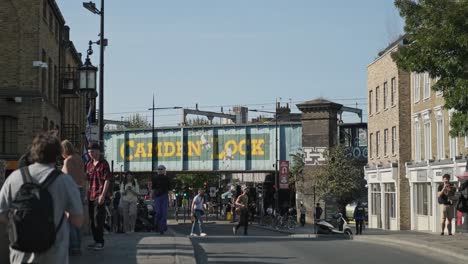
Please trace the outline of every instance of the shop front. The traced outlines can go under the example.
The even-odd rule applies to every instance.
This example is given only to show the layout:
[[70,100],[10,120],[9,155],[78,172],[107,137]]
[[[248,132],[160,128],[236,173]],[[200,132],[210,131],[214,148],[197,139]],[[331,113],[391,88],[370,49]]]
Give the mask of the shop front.
[[398,167],[391,167],[387,168],[377,168],[373,169],[365,168],[366,179],[368,184],[369,217],[369,228],[377,228],[391,230],[399,230],[398,219],[398,203],[397,199],[398,187],[397,188],[398,171]]
[[[407,163],[407,175],[410,185],[411,217],[411,229],[416,231],[437,232],[442,232],[441,222],[442,220],[441,214],[442,208],[438,201],[437,196],[438,188],[443,182],[442,176],[448,173],[451,177],[451,183],[458,187],[460,182],[456,176],[463,174],[465,167],[465,163],[449,160],[444,161],[417,163]],[[456,232],[456,224],[460,217],[454,207],[454,219],[452,219],[452,232]]]

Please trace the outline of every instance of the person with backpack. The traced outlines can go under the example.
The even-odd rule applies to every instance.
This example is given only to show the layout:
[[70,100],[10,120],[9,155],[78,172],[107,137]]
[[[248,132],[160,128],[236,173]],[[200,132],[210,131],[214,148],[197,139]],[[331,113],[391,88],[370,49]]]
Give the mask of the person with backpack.
[[110,202],[110,194],[109,190],[111,177],[110,167],[107,161],[102,157],[101,150],[101,146],[97,143],[93,143],[89,146],[88,150],[91,160],[87,163],[86,167],[88,183],[88,207],[92,234],[95,242],[89,245],[88,244],[88,249],[93,249],[97,251],[104,249],[104,228],[106,217],[106,202]]
[[[447,225],[448,235],[451,236],[452,234],[452,220],[454,216],[454,204],[452,200],[454,196],[456,191],[456,187],[450,183],[450,174],[444,174],[442,178],[444,183],[439,185],[437,194],[438,198],[438,202],[441,206],[442,227],[441,231],[441,235],[444,235],[445,228]],[[445,223],[447,219],[447,224]]]
[[69,224],[75,227],[80,227],[83,222],[83,208],[77,186],[71,175],[65,174],[55,168],[55,164],[62,151],[60,141],[53,135],[49,133],[42,133],[34,138],[30,152],[32,164],[15,171],[8,177],[0,191],[0,223],[9,225],[10,259],[11,264],[30,263],[40,264],[45,263],[68,263],[69,245]]

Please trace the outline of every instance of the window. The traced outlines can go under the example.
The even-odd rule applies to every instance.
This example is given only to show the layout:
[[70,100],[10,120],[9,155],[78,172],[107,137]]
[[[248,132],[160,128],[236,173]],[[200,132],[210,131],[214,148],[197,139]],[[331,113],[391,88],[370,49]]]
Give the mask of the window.
[[375,97],[376,97],[375,112],[377,112],[378,113],[380,109],[379,108],[379,89],[380,91],[379,87],[376,87],[376,92]]
[[394,156],[396,153],[396,127],[394,127],[396,126],[392,127],[392,153]]
[[[41,68],[41,86],[43,95],[46,95],[47,89],[47,68]],[[45,51],[43,49],[42,51],[42,56],[41,61],[44,63],[48,62],[47,61],[46,56],[47,56]]]
[[392,106],[396,105],[396,81],[395,77],[391,79],[391,104]]
[[381,189],[380,184],[370,184],[371,190],[371,201],[372,205],[371,206],[371,210],[370,214],[373,215],[380,215],[381,213]]
[[425,160],[433,159],[432,158],[431,139],[431,127],[430,120],[425,120],[424,125],[424,140],[425,156]]
[[388,129],[385,129],[384,132],[384,156],[387,156],[387,152],[388,138]]
[[373,140],[373,133],[370,133],[369,146],[369,152],[370,158],[373,158],[373,144],[372,146],[373,142],[372,144]]
[[415,160],[417,161],[421,161],[421,134],[419,121],[416,121],[414,124],[414,132],[415,156]]
[[428,216],[432,215],[432,189],[430,183],[415,183],[414,186],[415,193],[415,197],[416,201],[415,202],[416,206],[415,210],[417,215],[423,215]]
[[423,93],[424,99],[426,99],[430,98],[430,80],[428,72],[424,73],[423,78],[424,88]]
[[369,91],[369,115],[373,114],[372,113],[372,109],[373,95],[373,91],[371,91],[373,90]]
[[383,105],[384,109],[387,109],[387,100],[388,86],[387,82],[384,82],[383,91]]
[[388,213],[390,218],[396,218],[396,197],[395,184],[393,183],[387,183],[383,186],[385,186],[385,200],[386,204],[387,212]]
[[[454,157],[458,156],[458,148],[457,150],[458,142],[458,138],[453,138],[455,137],[450,136],[450,140],[449,138],[450,144],[450,158],[456,158]],[[450,122],[452,117],[453,111],[450,111],[449,114],[449,122]]]
[[49,10],[49,28],[50,32],[53,32],[53,25],[54,25],[53,21],[53,17],[52,10]]
[[376,134],[376,157],[380,157],[380,151],[379,153],[380,145],[380,131],[377,131]]
[[417,73],[413,73],[413,77],[414,97],[414,102],[419,102],[420,98],[420,81],[419,74]]
[[58,92],[59,94],[58,87],[58,70],[57,65],[54,65],[54,80],[53,97],[53,101],[54,103],[58,103]]
[[53,71],[52,62],[51,58],[49,58],[48,63],[48,95],[47,95],[49,100],[51,100],[53,99],[52,94],[53,96]]
[[47,10],[48,7],[47,0],[43,0],[43,18],[46,23],[47,23],[47,12],[48,8]]
[[0,153],[9,154],[17,154],[17,138],[18,140],[17,133],[17,119],[13,117],[7,116],[0,116]]
[[441,160],[445,159],[444,138],[444,130],[443,117],[439,115],[436,121],[437,141],[437,157],[440,161]]

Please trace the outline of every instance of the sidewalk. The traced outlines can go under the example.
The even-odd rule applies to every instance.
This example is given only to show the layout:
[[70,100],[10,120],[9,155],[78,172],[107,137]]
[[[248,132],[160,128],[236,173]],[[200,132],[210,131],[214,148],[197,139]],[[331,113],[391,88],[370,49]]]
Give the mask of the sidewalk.
[[[455,261],[468,261],[468,234],[461,234],[457,233],[452,236],[442,236],[438,233],[434,233],[410,231],[392,231],[377,229],[365,229],[362,235],[354,235],[354,240],[358,242],[381,244],[387,246],[391,246],[408,250],[423,252],[431,252],[436,254],[445,255],[451,258]],[[306,237],[313,238],[317,237],[314,230],[314,225],[309,224],[304,227],[300,227],[300,226],[293,230],[281,229],[279,230],[254,224],[253,226],[284,233],[289,233],[291,237]],[[354,225],[352,227],[353,233],[355,230]],[[318,235],[322,237],[327,235]]]
[[107,264],[147,264],[151,263],[166,264],[195,264],[194,251],[190,240],[186,237],[179,236],[172,231],[169,226],[169,230],[163,236],[156,233],[146,232],[127,234],[106,234],[105,237],[106,240],[105,249],[99,252],[86,249],[86,245],[93,242],[92,237],[88,236],[84,237],[83,242],[83,255],[76,257],[70,257],[70,264],[89,264],[94,263]]

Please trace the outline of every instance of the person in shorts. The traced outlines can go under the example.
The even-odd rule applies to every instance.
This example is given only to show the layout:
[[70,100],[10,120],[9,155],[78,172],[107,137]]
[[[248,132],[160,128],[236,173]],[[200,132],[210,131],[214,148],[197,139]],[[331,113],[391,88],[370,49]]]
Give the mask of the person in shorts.
[[453,200],[452,200],[454,196],[456,191],[456,187],[450,183],[450,174],[444,174],[442,178],[443,178],[443,183],[439,185],[438,190],[438,201],[441,206],[442,228],[441,235],[444,235],[445,226],[446,228],[447,226],[448,234],[450,237],[452,234],[452,220],[454,216],[454,204]]

